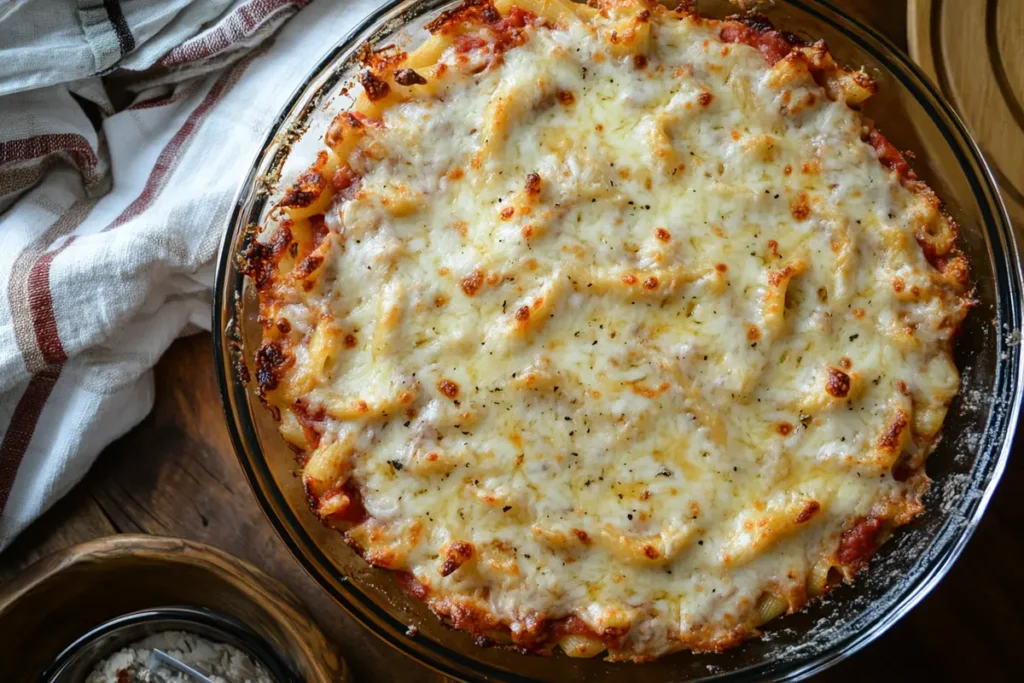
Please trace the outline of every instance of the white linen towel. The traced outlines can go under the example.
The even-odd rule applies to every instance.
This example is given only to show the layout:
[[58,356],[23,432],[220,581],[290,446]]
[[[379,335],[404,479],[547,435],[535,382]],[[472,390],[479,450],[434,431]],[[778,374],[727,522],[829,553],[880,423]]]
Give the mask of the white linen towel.
[[10,0],[0,7],[0,549],[80,480],[103,448],[139,422],[153,405],[152,366],[177,336],[209,327],[214,260],[239,183],[280,108],[318,60],[382,0],[295,0]]

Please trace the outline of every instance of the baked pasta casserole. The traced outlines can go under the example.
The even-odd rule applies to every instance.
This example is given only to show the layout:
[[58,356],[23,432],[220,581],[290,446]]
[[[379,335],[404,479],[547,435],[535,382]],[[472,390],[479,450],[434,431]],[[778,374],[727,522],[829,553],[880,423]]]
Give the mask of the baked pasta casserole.
[[359,71],[307,171],[278,194],[266,224],[250,232],[240,258],[259,294],[263,340],[254,358],[258,391],[296,452],[311,510],[372,565],[394,571],[399,582],[453,627],[525,650],[642,661],[682,649],[722,650],[758,633],[758,626],[853,578],[891,531],[918,515],[929,481],[923,469],[959,384],[951,343],[971,303],[967,264],[956,248],[957,228],[899,151],[857,110],[876,90],[869,75],[837,65],[823,42],[806,43],[754,17],[713,20],[644,0],[469,0],[428,23],[429,38],[415,50],[365,50]]

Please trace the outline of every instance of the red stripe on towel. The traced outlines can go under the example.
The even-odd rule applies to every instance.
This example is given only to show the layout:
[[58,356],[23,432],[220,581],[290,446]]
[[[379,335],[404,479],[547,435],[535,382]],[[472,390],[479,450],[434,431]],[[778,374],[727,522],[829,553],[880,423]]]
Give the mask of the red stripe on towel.
[[244,41],[257,29],[264,25],[271,16],[283,9],[291,13],[307,5],[310,0],[252,0],[238,8],[219,22],[215,27],[175,47],[159,60],[160,66],[174,66],[204,60],[228,49],[233,45]]

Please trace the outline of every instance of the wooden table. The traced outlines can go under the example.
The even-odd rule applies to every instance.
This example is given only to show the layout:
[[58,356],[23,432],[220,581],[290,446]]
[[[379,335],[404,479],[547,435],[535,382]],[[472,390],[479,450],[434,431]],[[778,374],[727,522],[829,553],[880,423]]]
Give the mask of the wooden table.
[[[210,543],[248,560],[284,582],[296,592],[349,661],[358,681],[436,681],[439,677],[401,657],[356,624],[299,568],[262,514],[237,463],[226,431],[214,376],[210,336],[205,334],[178,340],[156,367],[157,400],[153,412],[136,428],[106,449],[84,481],[0,555],[0,584],[24,566],[53,551],[92,538],[120,532],[138,532],[180,536]],[[980,528],[953,570],[928,598],[888,632],[862,652],[819,677],[821,681],[907,680],[956,681],[995,681],[1019,679],[1018,649],[1024,641],[1024,492],[1024,467],[1019,446]],[[844,3],[905,47],[905,6],[903,0],[848,0]]]

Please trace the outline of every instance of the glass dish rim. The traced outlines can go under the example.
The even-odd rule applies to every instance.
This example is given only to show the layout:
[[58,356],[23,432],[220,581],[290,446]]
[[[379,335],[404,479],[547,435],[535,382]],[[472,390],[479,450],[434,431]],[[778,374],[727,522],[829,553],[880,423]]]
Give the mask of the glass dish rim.
[[[213,339],[215,368],[231,440],[241,466],[265,516],[304,570],[349,614],[388,645],[439,673],[464,681],[464,676],[487,675],[497,680],[526,681],[534,680],[503,670],[425,638],[403,639],[397,635],[407,628],[340,575],[332,583],[324,573],[338,574],[325,554],[308,535],[279,490],[263,482],[274,482],[251,421],[238,419],[246,390],[233,376],[231,347],[242,342],[227,336],[244,277],[230,268],[243,218],[247,219],[258,169],[277,139],[282,124],[294,116],[297,105],[308,106],[331,80],[324,71],[343,52],[363,41],[408,9],[432,0],[389,0],[358,23],[311,70],[288,99],[252,162],[237,195],[218,256],[214,288]],[[992,248],[1002,249],[1008,268],[995,270],[995,304],[997,318],[1012,331],[1021,331],[1021,305],[1024,282],[1016,238],[992,172],[962,121],[916,64],[887,38],[828,0],[783,0],[833,27],[885,66],[929,115],[964,170]],[[1006,343],[1006,329],[997,329],[995,338],[1008,357],[997,364],[994,386],[1011,403],[1005,410],[991,414],[984,434],[995,431],[1002,437],[988,448],[988,477],[960,530],[938,533],[928,546],[935,554],[914,582],[904,588],[889,607],[861,629],[836,640],[814,654],[782,662],[764,661],[730,673],[711,676],[704,680],[798,680],[814,675],[845,659],[879,637],[923,599],[947,573],[975,531],[1001,477],[1011,451],[1021,406],[1024,373],[1019,346]]]

